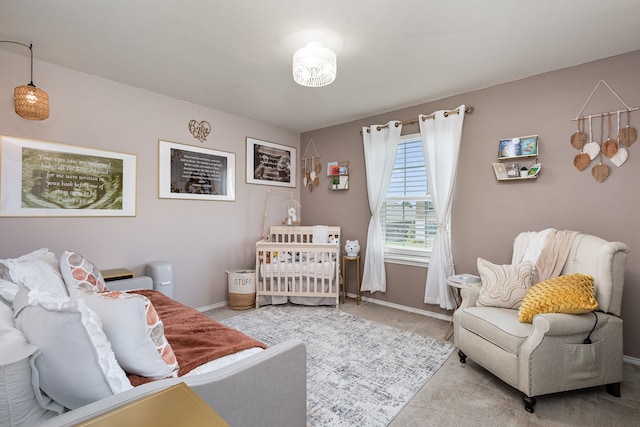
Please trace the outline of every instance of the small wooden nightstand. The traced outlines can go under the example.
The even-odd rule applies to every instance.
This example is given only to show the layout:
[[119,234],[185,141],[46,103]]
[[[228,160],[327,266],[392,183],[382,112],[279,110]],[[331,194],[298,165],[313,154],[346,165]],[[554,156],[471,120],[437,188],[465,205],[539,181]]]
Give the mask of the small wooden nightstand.
[[101,273],[105,281],[106,282],[131,278],[135,277],[132,271],[122,268],[118,268],[116,269],[102,270]]
[[[343,288],[343,303],[348,299],[354,300],[359,305],[361,298],[360,291],[361,281],[361,277],[360,256],[350,256],[344,255],[343,258],[342,268]],[[356,275],[357,279],[356,296],[355,298],[347,296],[348,294],[348,266],[351,261],[355,261],[356,267]]]

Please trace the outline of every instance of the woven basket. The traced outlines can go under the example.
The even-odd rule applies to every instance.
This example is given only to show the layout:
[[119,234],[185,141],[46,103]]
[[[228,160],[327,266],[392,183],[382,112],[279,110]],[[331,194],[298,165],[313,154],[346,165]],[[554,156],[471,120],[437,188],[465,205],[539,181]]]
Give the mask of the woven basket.
[[227,271],[228,279],[228,308],[235,310],[246,310],[254,307],[256,295],[254,279],[255,279],[255,270],[236,270],[234,271]]
[[228,298],[228,307],[233,310],[247,310],[255,307],[255,302],[256,294],[241,294],[229,293]]

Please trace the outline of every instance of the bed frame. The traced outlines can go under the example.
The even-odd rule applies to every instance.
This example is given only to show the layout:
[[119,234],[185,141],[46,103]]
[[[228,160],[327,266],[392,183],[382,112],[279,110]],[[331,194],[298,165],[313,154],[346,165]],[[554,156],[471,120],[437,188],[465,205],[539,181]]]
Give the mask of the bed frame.
[[[45,421],[40,427],[67,427],[76,426],[112,411],[119,411],[123,406],[133,404],[139,400],[148,398],[160,391],[177,384],[183,382],[193,390],[230,425],[234,427],[277,426],[305,426],[307,417],[306,348],[303,342],[295,337],[269,347],[263,351],[210,372],[196,375],[164,379],[147,383],[68,412]],[[108,282],[109,290],[153,289],[153,280],[146,275],[129,279]],[[286,405],[274,405],[274,395],[279,401],[286,402]],[[143,425],[140,419],[138,425]]]
[[260,306],[261,296],[307,298],[330,298],[338,307],[340,291],[340,226],[329,226],[329,236],[334,239],[334,243],[312,243],[313,226],[271,226],[268,236],[256,243],[256,268],[255,272],[256,294],[256,308]]

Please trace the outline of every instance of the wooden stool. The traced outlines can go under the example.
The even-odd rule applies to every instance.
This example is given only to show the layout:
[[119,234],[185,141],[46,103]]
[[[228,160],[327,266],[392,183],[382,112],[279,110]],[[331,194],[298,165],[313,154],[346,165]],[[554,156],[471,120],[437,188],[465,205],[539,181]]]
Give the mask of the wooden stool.
[[[342,272],[343,284],[343,303],[348,299],[354,300],[359,305],[361,298],[360,292],[361,280],[360,255],[350,256],[344,255],[343,258]],[[348,266],[350,261],[355,261],[356,267],[357,286],[355,298],[347,296],[348,286]]]

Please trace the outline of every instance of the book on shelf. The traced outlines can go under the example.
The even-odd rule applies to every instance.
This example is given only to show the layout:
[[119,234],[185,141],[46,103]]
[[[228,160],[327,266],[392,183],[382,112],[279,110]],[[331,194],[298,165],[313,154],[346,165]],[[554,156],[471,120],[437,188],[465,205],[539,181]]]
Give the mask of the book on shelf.
[[449,277],[448,280],[456,283],[467,284],[480,283],[481,280],[479,276],[477,276],[469,274],[457,274],[459,275],[454,275]]

